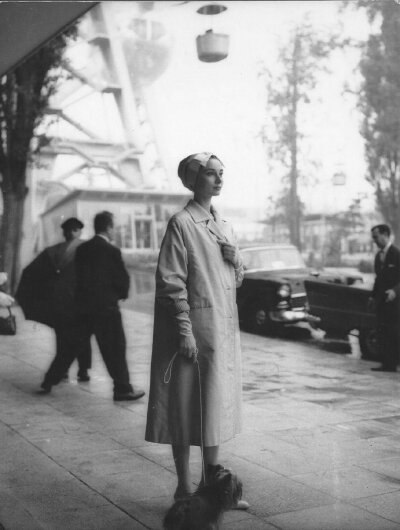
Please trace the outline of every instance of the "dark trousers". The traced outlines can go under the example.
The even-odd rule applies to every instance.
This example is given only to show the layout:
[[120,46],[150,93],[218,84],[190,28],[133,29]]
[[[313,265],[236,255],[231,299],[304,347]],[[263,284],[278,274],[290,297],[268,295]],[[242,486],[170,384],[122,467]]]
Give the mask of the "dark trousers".
[[56,339],[56,354],[45,376],[44,382],[53,385],[58,384],[68,371],[75,358],[78,360],[79,370],[88,370],[91,366],[91,349],[90,336],[85,341],[80,334],[80,325],[77,317],[75,315],[68,319],[64,319],[56,324],[54,328]]
[[79,348],[77,353],[73,350],[77,348],[74,343],[74,327],[70,328],[69,326],[55,327],[56,343],[56,356],[60,356],[64,358],[68,358],[70,357],[69,353],[72,349],[72,353],[76,356],[79,368],[79,371],[86,371],[91,368],[91,360],[92,356],[90,338]]
[[122,323],[121,314],[118,307],[112,307],[97,312],[88,314],[84,313],[79,315],[75,320],[73,324],[73,332],[69,337],[69,344],[74,347],[69,348],[65,355],[55,359],[45,377],[45,383],[53,385],[58,383],[62,379],[63,375],[69,368],[75,358],[81,354],[90,339],[91,335],[95,335],[99,348],[101,354],[107,369],[114,383],[114,392],[124,393],[132,390],[126,358],[126,341]]
[[384,367],[390,369],[396,369],[399,360],[400,344],[400,340],[399,329],[396,317],[397,313],[393,314],[384,309],[377,312],[377,341],[379,356]]

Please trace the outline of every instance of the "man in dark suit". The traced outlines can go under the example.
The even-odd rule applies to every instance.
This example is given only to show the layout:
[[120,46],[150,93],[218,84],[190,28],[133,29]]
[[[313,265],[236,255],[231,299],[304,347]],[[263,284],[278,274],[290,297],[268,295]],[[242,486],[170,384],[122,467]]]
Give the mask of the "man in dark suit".
[[80,338],[83,342],[94,333],[107,369],[114,382],[114,401],[137,400],[145,394],[142,390],[134,391],[130,383],[126,357],[126,343],[118,301],[128,297],[130,279],[123,262],[120,249],[111,244],[114,233],[113,215],[109,212],[100,212],[95,217],[94,222],[95,236],[90,240],[82,244],[76,252],[76,273],[77,277],[76,294],[77,310],[80,318],[81,330]]
[[381,224],[371,228],[372,238],[379,250],[375,258],[375,272],[376,276],[372,294],[376,310],[377,320],[377,335],[378,349],[382,362],[381,366],[371,369],[375,371],[381,371],[396,372],[399,359],[400,342],[399,338],[400,296],[400,250],[392,244],[390,238],[391,232],[389,226]]

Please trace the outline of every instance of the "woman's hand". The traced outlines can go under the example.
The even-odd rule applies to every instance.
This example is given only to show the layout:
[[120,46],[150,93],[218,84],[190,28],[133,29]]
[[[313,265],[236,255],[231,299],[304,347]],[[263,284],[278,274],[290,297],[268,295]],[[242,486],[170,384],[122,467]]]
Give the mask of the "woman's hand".
[[219,243],[221,247],[222,254],[224,259],[232,263],[235,269],[239,266],[240,262],[239,257],[239,253],[236,246],[224,241],[219,241]]
[[189,360],[192,359],[194,363],[196,359],[198,350],[197,351],[196,341],[193,335],[181,335],[179,342],[178,353],[183,356]]

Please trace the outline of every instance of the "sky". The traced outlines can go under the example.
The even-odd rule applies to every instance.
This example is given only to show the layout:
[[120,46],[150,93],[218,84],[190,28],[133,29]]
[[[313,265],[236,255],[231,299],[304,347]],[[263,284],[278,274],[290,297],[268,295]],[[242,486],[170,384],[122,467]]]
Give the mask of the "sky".
[[[156,171],[147,182],[173,191],[183,191],[176,171],[179,161],[189,154],[201,151],[211,151],[218,155],[225,165],[224,190],[216,202],[224,208],[243,208],[255,219],[264,218],[270,203],[268,198],[277,196],[282,187],[282,180],[286,173],[267,152],[259,134],[271,111],[266,107],[267,96],[265,80],[258,74],[267,67],[274,83],[282,69],[278,50],[287,43],[292,28],[307,18],[319,39],[334,34],[362,41],[367,40],[369,28],[364,11],[351,8],[339,12],[340,0],[299,1],[224,1],[226,11],[216,16],[205,16],[197,13],[197,9],[208,2],[154,1],[154,8],[139,14],[138,2],[103,2],[107,16],[113,18],[114,41],[129,42],[131,51],[138,40],[130,25],[140,17],[164,24],[167,33],[157,42],[169,50],[168,66],[156,80],[134,90],[141,91],[167,178],[161,178]],[[300,146],[302,175],[298,184],[299,193],[308,213],[331,213],[346,209],[355,198],[362,198],[364,211],[374,207],[373,190],[365,180],[366,170],[363,141],[359,133],[362,117],[357,108],[357,98],[354,94],[361,82],[359,70],[359,50],[347,49],[333,52],[326,64],[329,72],[319,76],[316,88],[310,96],[311,103],[300,107],[299,128],[303,136]],[[72,92],[70,98],[79,101],[74,110],[70,104],[67,111],[78,121],[85,117],[96,131],[106,137],[112,133],[115,141],[124,133],[121,125],[108,117],[113,115],[107,101],[113,97],[109,94],[91,95],[91,99],[80,99],[84,94]],[[229,35],[229,57],[216,63],[200,62],[196,52],[196,37],[208,30]],[[93,80],[102,70],[102,64],[95,47],[86,46],[86,56],[80,44],[70,47],[75,69],[82,69]],[[345,183],[341,186],[333,186],[333,176],[338,173],[345,175]],[[274,136],[273,130],[266,129],[266,139]],[[98,110],[102,104],[104,116],[102,121]],[[137,55],[130,53],[135,62]],[[345,84],[351,89],[344,92]],[[124,116],[130,120],[129,112]]]
[[[226,166],[224,190],[218,201],[224,206],[241,207],[262,210],[266,209],[268,196],[276,196],[282,184],[282,173],[273,168],[273,161],[267,158],[264,147],[258,135],[263,124],[266,98],[265,87],[258,75],[263,63],[271,72],[273,77],[279,71],[278,50],[287,40],[290,29],[307,15],[318,35],[327,35],[333,32],[363,40],[367,39],[368,27],[363,11],[350,8],[339,16],[338,1],[224,1],[227,11],[215,16],[200,15],[195,10],[206,2],[157,2],[154,10],[146,15],[163,23],[168,30],[171,56],[168,68],[161,77],[145,89],[149,113],[173,189],[179,189],[180,183],[176,176],[176,168],[180,159],[193,152],[212,151],[219,155]],[[354,197],[362,197],[365,209],[373,206],[371,186],[365,182],[366,171],[362,139],[359,134],[361,116],[357,110],[355,95],[342,93],[345,81],[355,90],[360,81],[357,52],[347,51],[343,53],[334,53],[329,63],[331,74],[322,78],[300,125],[307,138],[304,142],[304,155],[311,163],[304,178],[299,183],[299,192],[309,212],[332,211],[346,208]],[[229,58],[216,63],[203,63],[197,59],[195,37],[209,29],[230,35]],[[345,186],[332,186],[332,176],[338,172],[346,174]]]

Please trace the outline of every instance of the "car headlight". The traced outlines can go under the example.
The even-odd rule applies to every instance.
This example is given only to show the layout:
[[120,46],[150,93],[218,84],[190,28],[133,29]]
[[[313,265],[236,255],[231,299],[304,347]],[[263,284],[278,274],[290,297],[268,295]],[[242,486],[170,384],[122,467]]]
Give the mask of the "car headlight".
[[284,284],[280,286],[277,292],[278,296],[281,298],[286,298],[290,297],[291,293],[291,290],[290,285],[286,284]]

